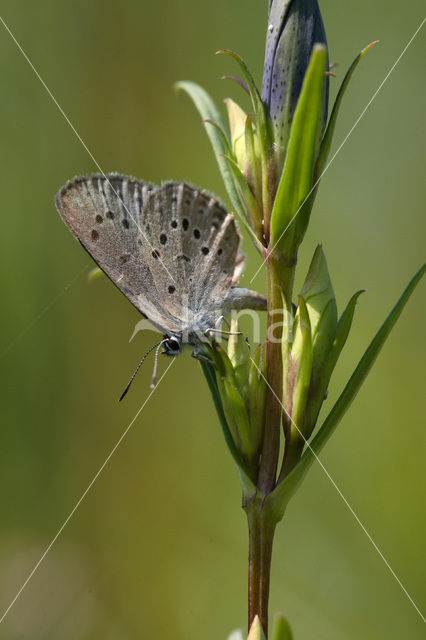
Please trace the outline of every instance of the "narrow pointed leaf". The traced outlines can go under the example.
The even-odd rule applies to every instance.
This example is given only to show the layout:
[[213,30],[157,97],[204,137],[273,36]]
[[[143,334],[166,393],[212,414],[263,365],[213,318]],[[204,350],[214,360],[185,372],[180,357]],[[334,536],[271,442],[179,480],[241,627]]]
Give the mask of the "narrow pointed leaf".
[[336,334],[326,367],[330,377],[345,344],[351,328],[357,301],[359,297],[365,290],[360,290],[351,297],[346,308],[338,322]]
[[252,114],[248,114],[245,125],[245,139],[247,159],[247,167],[251,174],[249,180],[251,180],[254,194],[257,200],[260,200],[262,195],[262,172],[261,165],[256,156],[256,147],[253,129]]
[[266,365],[266,354],[265,343],[258,346],[251,361],[249,373],[248,390],[246,400],[248,404],[248,409],[253,437],[256,444],[256,449],[260,448],[263,438],[263,432],[267,390],[265,373]]
[[218,370],[221,377],[226,377],[235,387],[237,384],[237,382],[233,365],[227,353],[223,350],[221,346],[215,342],[214,342],[212,346],[212,352],[214,360]]
[[[313,50],[292,124],[285,163],[276,195],[271,217],[271,242],[274,247],[274,253],[284,253],[288,250],[286,230],[295,215],[299,217],[306,217],[303,211],[298,211],[303,205],[311,190],[313,182],[313,174],[316,157],[316,143],[323,125],[322,118],[324,82],[324,74],[327,58],[326,47],[316,44]],[[288,235],[295,231],[292,224],[292,229],[288,229]]]
[[337,323],[337,308],[334,291],[329,274],[327,262],[322,246],[318,245],[315,250],[301,293],[306,303],[310,319],[312,334],[313,360],[313,370],[315,374],[322,368],[335,338]]
[[333,137],[338,114],[344,94],[348,86],[353,73],[362,58],[378,41],[374,41],[363,49],[355,59],[348,70],[341,85],[336,98],[328,125],[323,138],[321,145],[316,172],[319,177],[322,173],[326,164],[330,150]]
[[235,141],[244,135],[245,122],[247,115],[239,105],[235,101],[230,98],[225,98],[224,102],[227,109],[229,123],[230,133],[230,138],[232,146],[233,151],[235,151]]
[[[192,100],[200,115],[203,121],[212,121],[224,132],[226,129],[221,115],[210,95],[199,85],[191,81],[181,81],[175,84],[175,90],[184,90]],[[216,128],[205,122],[204,126],[211,143],[226,188],[232,205],[239,214],[242,215],[242,209],[230,169],[223,156],[227,151],[221,135]],[[228,145],[230,144],[228,139]]]
[[247,182],[245,177],[237,163],[230,157],[225,155],[224,157],[230,168],[239,192],[239,197],[244,207],[244,214],[241,219],[246,227],[255,243],[257,249],[262,253],[263,246],[261,241],[262,235],[262,228],[259,222],[261,215],[258,208],[258,204],[254,197],[250,187]]
[[[311,377],[313,357],[311,327],[308,313],[305,301],[303,297],[299,295],[299,306],[298,310],[299,318],[297,334],[292,348],[292,352],[297,349],[297,371],[292,392],[292,431],[295,431],[294,437],[299,440],[300,434],[298,429],[303,429],[303,418],[307,400]],[[284,398],[287,392],[284,389]],[[295,353],[293,357],[296,357]]]
[[315,437],[312,441],[299,462],[291,472],[276,488],[267,498],[271,511],[277,519],[281,518],[289,500],[300,484],[308,470],[332,434],[354,399],[367,376],[379,353],[410,297],[426,270],[425,263],[413,277],[367,349],[343,391]]
[[241,78],[231,75],[224,75],[226,76],[222,76],[222,80],[231,80],[235,82],[250,96],[250,91],[248,86],[246,82],[244,82]]
[[250,347],[245,337],[239,331],[238,322],[235,318],[231,318],[230,332],[237,335],[230,335],[228,341],[227,354],[233,366],[237,385],[241,393],[245,395],[247,392],[248,381],[250,365]]
[[224,149],[226,149],[226,153],[232,156],[232,150],[229,144],[229,143],[228,139],[225,133],[217,123],[212,120],[208,119],[204,119],[206,120],[202,120],[203,124],[207,124],[214,127],[217,131],[222,140]]
[[242,445],[242,449],[247,459],[251,460],[256,451],[256,447],[251,436],[251,430],[246,405],[238,389],[227,380],[225,378],[223,381],[230,407],[236,423],[240,440]]
[[305,434],[308,438],[314,429],[333,371],[349,334],[353,319],[356,305],[358,298],[363,291],[362,290],[355,293],[350,300],[338,323],[335,337],[330,351],[326,361],[313,382],[314,386],[310,390],[305,419],[305,423],[306,429]]
[[256,124],[261,129],[264,140],[270,142],[269,127],[268,129],[264,106],[259,92],[257,88],[252,75],[246,64],[238,54],[229,50],[221,50],[216,53],[220,54],[223,53],[232,57],[238,64],[244,73],[252,102],[257,121]]
[[253,106],[256,127],[260,148],[260,152],[262,167],[262,194],[264,211],[269,213],[269,196],[268,159],[272,149],[272,137],[263,102],[252,75],[246,64],[240,56],[234,52],[229,50],[221,50],[216,53],[224,53],[232,57],[239,65],[245,75]]
[[200,364],[208,384],[220,422],[225,440],[229,450],[237,466],[244,494],[247,496],[252,495],[256,490],[254,485],[249,477],[242,459],[235,445],[227,423],[217,385],[215,373],[210,365],[200,360]]
[[283,380],[285,380],[289,374],[290,357],[289,356],[297,327],[298,319],[297,320],[293,317],[293,313],[284,293],[282,291],[282,298],[284,314],[283,315],[283,326],[281,346],[283,369]]

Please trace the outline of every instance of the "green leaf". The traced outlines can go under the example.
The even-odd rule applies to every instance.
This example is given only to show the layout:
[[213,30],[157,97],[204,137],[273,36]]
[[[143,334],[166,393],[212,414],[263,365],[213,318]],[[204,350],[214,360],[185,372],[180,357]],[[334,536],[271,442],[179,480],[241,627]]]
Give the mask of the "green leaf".
[[[292,385],[291,419],[292,421],[291,429],[294,433],[294,438],[299,439],[300,434],[298,429],[303,429],[303,418],[305,410],[311,378],[313,357],[311,327],[308,312],[304,298],[299,295],[298,319],[298,323],[294,342],[291,353],[297,367],[296,376]],[[284,397],[288,396],[285,388],[284,390]]]
[[244,73],[247,83],[256,119],[256,125],[260,130],[262,139],[265,143],[265,150],[270,146],[271,142],[270,137],[270,133],[266,118],[265,109],[260,95],[251,73],[243,59],[236,53],[232,51],[224,49],[217,52],[219,54],[223,53],[233,58],[238,64]]
[[343,96],[349,84],[352,75],[362,57],[379,41],[374,41],[363,49],[355,59],[348,70],[341,85],[337,95],[329,121],[329,122],[322,141],[317,166],[316,172],[319,177],[322,174],[328,158],[334,133],[336,123]]
[[[226,130],[222,117],[214,102],[207,92],[199,85],[191,81],[181,81],[173,85],[177,91],[182,90],[191,98],[201,117],[204,122],[204,126],[213,148],[223,180],[233,207],[239,215],[243,216],[243,210],[240,202],[238,196],[231,172],[227,163],[222,156],[227,153],[227,149],[223,139],[223,134]],[[222,133],[220,133],[216,127],[211,126],[211,123],[215,123]],[[228,149],[231,143],[228,139]]]
[[247,340],[241,332],[239,332],[238,322],[236,318],[231,317],[230,332],[236,335],[229,335],[228,339],[227,354],[233,366],[237,385],[241,393],[245,396],[247,392],[250,364],[250,347]]
[[[274,253],[282,254],[288,253],[289,245],[287,238],[291,239],[296,227],[292,225],[293,219],[296,215],[305,220],[302,226],[302,237],[307,225],[307,218],[310,212],[307,200],[313,185],[313,175],[317,151],[317,143],[323,124],[322,114],[323,108],[324,74],[327,61],[327,51],[323,45],[315,45],[312,52],[310,62],[303,83],[302,89],[292,123],[286,157],[271,216],[271,243],[274,248]],[[296,244],[300,242],[298,237]]]
[[293,634],[290,627],[289,623],[285,617],[281,614],[277,614],[275,617],[275,623],[273,636],[273,640],[293,640]]
[[312,333],[313,363],[313,371],[315,375],[324,365],[325,360],[328,356],[336,334],[337,320],[337,307],[333,288],[328,270],[327,261],[321,245],[317,245],[301,293],[305,301],[308,310]]
[[251,73],[243,59],[235,52],[228,50],[219,50],[218,54],[226,54],[232,57],[239,65],[245,76],[253,106],[255,118],[255,122],[259,143],[262,168],[262,191],[263,207],[265,212],[269,212],[269,188],[268,161],[272,148],[272,139],[269,125],[262,100]]
[[211,365],[204,361],[199,361],[208,384],[220,422],[225,440],[229,450],[237,466],[244,495],[249,496],[255,493],[256,489],[247,472],[245,469],[245,465],[236,447],[229,429],[223,409],[216,379],[216,375]]
[[289,500],[296,490],[319,453],[332,434],[354,399],[367,376],[379,353],[410,297],[426,270],[425,263],[413,277],[367,349],[339,398],[299,462],[286,478],[282,481],[266,499],[269,503],[269,507],[276,518],[281,519]]
[[238,189],[240,201],[244,204],[244,214],[241,218],[241,220],[248,231],[258,251],[263,254],[263,246],[261,241],[263,229],[259,223],[262,216],[258,208],[258,204],[254,197],[252,192],[239,166],[231,157],[224,155],[224,158],[229,166]]
[[250,178],[253,184],[253,189],[256,199],[261,199],[262,183],[262,168],[256,156],[256,145],[254,135],[252,119],[253,119],[252,113],[247,115],[245,126],[245,140],[247,160],[247,166],[250,173]]
[[223,143],[224,148],[226,149],[226,153],[230,155],[231,156],[233,156],[233,152],[230,146],[229,147],[229,142],[227,137],[226,134],[217,123],[209,119],[205,119],[201,122],[204,124],[207,124],[214,127],[218,133]]
[[[245,146],[244,134],[245,132],[245,123],[247,115],[237,103],[230,98],[225,98],[224,102],[227,108],[229,124],[231,144],[233,155],[242,168],[244,166]],[[241,151],[243,157],[241,162],[238,151]]]
[[[257,452],[257,445],[251,436],[251,428],[246,405],[237,387],[236,387],[224,377],[223,382],[227,398],[223,398],[224,405],[224,409],[228,408],[229,415],[228,420],[228,425],[233,420],[237,431],[242,453],[245,459],[252,462]],[[225,402],[229,406],[225,407]]]
[[350,299],[346,308],[338,322],[336,334],[328,359],[326,366],[329,378],[330,378],[338,359],[345,344],[351,328],[357,301],[359,297],[365,290],[359,290]]
[[228,355],[217,342],[213,341],[211,347],[211,351],[220,376],[225,377],[235,386],[237,386],[237,381],[235,375],[233,364],[231,360]]
[[325,363],[319,370],[313,383],[310,390],[305,418],[306,436],[310,436],[315,426],[317,418],[327,390],[331,376],[349,334],[353,319],[356,305],[359,295],[364,292],[361,289],[352,296],[347,306],[338,323],[335,337],[332,346]]
[[266,402],[267,387],[265,374],[266,364],[266,349],[265,343],[258,346],[251,361],[248,378],[248,391],[246,396],[253,440],[255,441],[257,450],[259,450],[263,439],[264,422]]

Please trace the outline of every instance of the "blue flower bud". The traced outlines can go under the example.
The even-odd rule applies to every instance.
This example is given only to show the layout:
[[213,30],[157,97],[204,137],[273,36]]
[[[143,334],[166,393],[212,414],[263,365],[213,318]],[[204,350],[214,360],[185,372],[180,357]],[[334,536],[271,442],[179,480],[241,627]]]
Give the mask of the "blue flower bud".
[[[325,31],[317,0],[271,0],[269,7],[269,11],[263,81],[262,100],[269,113],[273,128],[274,140],[279,150],[286,149],[292,120],[314,44],[318,43],[327,44]],[[323,117],[325,126],[327,118],[329,77],[325,76],[325,83]]]

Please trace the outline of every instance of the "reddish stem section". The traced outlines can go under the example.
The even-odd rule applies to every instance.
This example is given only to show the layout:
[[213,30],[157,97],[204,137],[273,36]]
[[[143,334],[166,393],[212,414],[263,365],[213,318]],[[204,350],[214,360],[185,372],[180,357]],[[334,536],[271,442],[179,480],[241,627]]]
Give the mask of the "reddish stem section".
[[282,396],[282,362],[280,337],[282,333],[282,310],[283,304],[282,300],[281,289],[277,284],[275,271],[270,257],[267,263],[268,287],[268,312],[266,376],[269,389],[267,393],[266,402],[263,449],[257,485],[264,495],[272,491],[275,483],[279,453],[279,448],[281,417],[281,406],[279,400]]
[[257,498],[247,511],[248,524],[249,528],[249,563],[248,586],[248,628],[250,629],[252,623],[256,615],[258,615],[266,637],[268,633],[268,608],[271,565],[273,541],[275,525],[266,518],[262,508],[262,502]]
[[290,312],[295,261],[286,266],[271,256],[266,261],[268,280],[268,333],[266,373],[268,388],[266,403],[263,446],[257,483],[257,493],[251,497],[245,506],[249,528],[248,614],[249,629],[256,615],[258,615],[267,638],[268,631],[268,607],[273,539],[276,523],[264,507],[265,497],[275,488],[279,455],[282,410],[283,386],[282,347],[281,343],[283,324],[283,308]]

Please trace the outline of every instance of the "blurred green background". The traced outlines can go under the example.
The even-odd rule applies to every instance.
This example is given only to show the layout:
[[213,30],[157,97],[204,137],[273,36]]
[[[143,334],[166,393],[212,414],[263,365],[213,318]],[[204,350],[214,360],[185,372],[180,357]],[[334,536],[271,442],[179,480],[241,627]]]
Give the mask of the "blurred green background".
[[[53,195],[68,178],[97,169],[9,35],[0,24],[1,235],[0,244],[2,308],[0,342],[1,407],[0,454],[0,614],[6,608],[149,393],[151,363],[144,367],[124,403],[117,404],[118,396],[142,353],[152,344],[155,335],[145,331],[128,344],[139,315],[106,278],[87,284],[91,261],[64,226],[54,208]],[[0,638],[41,640],[126,639],[223,640],[233,628],[246,626],[246,522],[240,506],[239,482],[198,365],[186,354],[177,360],[1,625]],[[231,60],[212,54],[223,46],[240,52],[261,82],[267,0],[153,1],[3,1],[2,16],[104,171],[117,170],[157,182],[167,178],[186,179],[225,196],[216,165],[195,110],[184,95],[173,96],[172,82],[188,78],[202,83],[219,102],[226,94],[245,102],[240,90],[219,77],[237,71]],[[424,59],[426,34],[423,28],[325,176],[300,258],[299,285],[317,242],[323,242],[340,309],[356,289],[368,288],[358,305],[353,331],[334,378],[326,408],[330,408],[361,354],[407,282],[423,261],[425,108]],[[419,607],[424,607],[424,452],[424,287],[419,286],[359,396],[322,456],[321,460]],[[290,506],[276,537],[270,611],[283,611],[293,624],[296,640],[424,639],[423,622],[318,464]],[[423,1],[365,0],[349,3],[321,0],[332,61],[340,62],[331,95],[357,52],[374,38],[381,41],[362,63],[349,89],[336,134],[336,149],[422,20]],[[256,271],[260,261],[246,241],[249,263],[243,283]],[[254,284],[265,292],[263,273]]]

